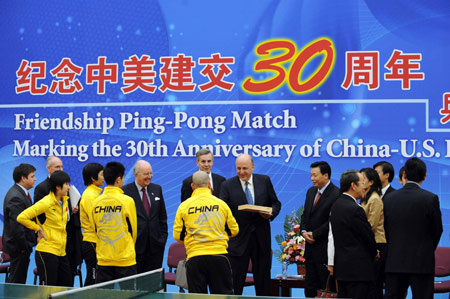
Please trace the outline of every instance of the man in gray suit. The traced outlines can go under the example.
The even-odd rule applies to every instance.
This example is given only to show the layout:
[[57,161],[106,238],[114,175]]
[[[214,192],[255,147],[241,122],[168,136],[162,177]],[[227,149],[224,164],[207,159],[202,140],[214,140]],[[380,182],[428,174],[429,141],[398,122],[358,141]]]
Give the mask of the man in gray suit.
[[28,191],[33,188],[36,180],[35,175],[36,168],[29,164],[21,164],[13,170],[13,177],[15,184],[10,188],[5,197],[3,209],[4,217],[3,237],[2,241],[3,245],[3,251],[10,255],[10,274],[7,281],[9,283],[18,283],[25,284],[30,260],[30,255],[36,242],[36,235],[34,231],[26,228],[17,222],[17,216],[24,210],[32,205],[31,197]]

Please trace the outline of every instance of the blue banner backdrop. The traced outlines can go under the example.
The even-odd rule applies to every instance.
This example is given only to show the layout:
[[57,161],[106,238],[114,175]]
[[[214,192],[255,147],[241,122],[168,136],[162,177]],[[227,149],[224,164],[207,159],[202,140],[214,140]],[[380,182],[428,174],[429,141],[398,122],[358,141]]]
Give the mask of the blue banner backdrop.
[[[12,184],[12,169],[23,161],[37,167],[37,184],[46,177],[45,160],[49,154],[60,156],[76,187],[83,192],[81,170],[86,163],[120,161],[127,167],[126,182],[134,180],[132,166],[139,159],[149,160],[153,167],[153,182],[162,185],[171,229],[180,198],[181,181],[195,171],[195,150],[206,145],[215,152],[214,171],[229,178],[235,175],[234,162],[236,155],[247,152],[255,158],[255,172],[269,174],[282,205],[281,214],[272,222],[272,234],[282,233],[284,216],[291,213],[304,203],[306,190],[311,186],[309,164],[324,159],[332,166],[332,181],[338,185],[340,174],[347,169],[369,167],[382,159],[394,164],[396,174],[408,157],[422,157],[427,164],[428,174],[423,187],[439,195],[444,225],[440,246],[450,246],[450,184],[450,138],[450,100],[447,69],[449,62],[449,41],[444,38],[450,30],[450,2],[434,1],[423,4],[418,1],[235,1],[220,2],[200,1],[21,1],[3,1],[0,5],[0,135],[1,194],[5,194]],[[272,274],[281,273],[280,265],[274,260]],[[400,187],[395,179],[393,187]],[[274,238],[272,248],[277,248]]]

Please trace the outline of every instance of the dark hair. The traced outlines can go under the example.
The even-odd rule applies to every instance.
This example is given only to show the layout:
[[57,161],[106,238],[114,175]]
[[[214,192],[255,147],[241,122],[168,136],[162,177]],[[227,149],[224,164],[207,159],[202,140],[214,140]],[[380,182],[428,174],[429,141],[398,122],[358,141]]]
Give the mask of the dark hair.
[[62,171],[56,171],[52,173],[49,179],[50,187],[50,191],[56,194],[56,188],[59,186],[61,189],[65,183],[69,183],[70,182],[70,178],[68,174],[66,172]]
[[84,185],[87,186],[91,185],[93,183],[92,179],[97,180],[99,172],[105,168],[100,164],[98,163],[88,163],[88,164],[84,166],[82,173],[84,182]]
[[405,168],[406,177],[408,181],[419,182],[423,181],[426,177],[427,169],[426,164],[420,159],[415,157],[407,160],[404,166]]
[[405,172],[405,168],[406,167],[402,166],[399,171],[399,179],[401,180],[403,177],[403,173]]
[[382,186],[380,178],[377,172],[372,168],[364,168],[360,170],[360,172],[365,174],[368,180],[369,181],[373,181],[372,185],[368,191],[365,197],[361,199],[361,202],[367,202],[373,192],[375,192],[379,195],[381,195],[381,192]]
[[383,167],[382,168],[383,174],[389,173],[389,175],[388,182],[391,183],[395,175],[395,172],[392,164],[386,161],[381,161],[373,165],[373,169],[374,169],[379,166]]
[[358,183],[360,179],[358,175],[358,171],[356,170],[347,170],[341,175],[340,182],[340,191],[342,192],[340,193],[349,191],[352,183]]
[[315,162],[310,165],[311,168],[314,168],[319,167],[320,171],[322,175],[327,174],[328,174],[328,178],[331,179],[331,168],[327,162],[323,161],[318,161],[320,162]]
[[36,171],[36,168],[32,165],[24,163],[21,164],[14,168],[13,173],[13,178],[15,183],[19,183],[22,177],[28,178],[28,175]]
[[103,170],[103,172],[104,178],[108,186],[109,185],[114,185],[115,182],[117,178],[122,177],[123,177],[125,173],[125,169],[124,165],[119,162],[108,162]]

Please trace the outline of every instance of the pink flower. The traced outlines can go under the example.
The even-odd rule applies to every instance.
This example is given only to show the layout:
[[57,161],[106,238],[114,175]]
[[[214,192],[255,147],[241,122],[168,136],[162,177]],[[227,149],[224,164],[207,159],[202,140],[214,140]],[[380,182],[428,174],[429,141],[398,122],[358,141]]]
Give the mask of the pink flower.
[[294,229],[297,229],[301,226],[298,224],[294,226]]
[[286,259],[288,260],[292,257],[290,255],[286,255]]

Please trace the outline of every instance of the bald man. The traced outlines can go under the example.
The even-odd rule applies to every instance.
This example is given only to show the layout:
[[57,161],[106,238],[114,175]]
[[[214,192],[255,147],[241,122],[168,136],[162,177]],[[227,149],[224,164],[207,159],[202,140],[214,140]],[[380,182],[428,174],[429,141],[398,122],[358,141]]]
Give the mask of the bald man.
[[[271,246],[271,241],[270,222],[278,215],[281,208],[281,204],[277,197],[270,179],[267,175],[253,174],[254,166],[253,160],[251,156],[247,154],[241,154],[236,159],[236,166],[237,176],[233,177],[222,184],[220,198],[227,203],[236,219],[239,226],[239,232],[237,236],[229,241],[228,253],[232,268],[234,289],[234,293],[241,296],[249,263],[251,259],[256,293],[257,296],[270,296],[270,290]],[[272,208],[272,213],[259,213],[243,211],[238,211],[238,206],[248,204],[270,207]]]
[[176,215],[173,230],[173,235],[176,240],[184,243],[187,255],[187,278],[190,293],[207,293],[208,285],[211,294],[233,294],[233,287],[230,263],[226,255],[229,238],[234,236],[238,233],[239,228],[227,204],[218,198],[211,194],[211,185],[208,173],[203,171],[199,171],[193,174],[191,187],[193,190],[192,196],[181,204],[178,209]]
[[46,168],[48,172],[48,175],[46,179],[37,185],[34,191],[34,203],[35,203],[41,199],[49,194],[50,188],[49,178],[53,172],[58,171],[62,171],[63,169],[63,164],[60,158],[59,158],[55,156],[49,156],[46,161]]
[[135,202],[137,215],[137,228],[138,232],[135,247],[136,251],[137,273],[141,273],[156,269],[161,268],[168,234],[167,215],[161,186],[156,184],[151,183],[153,175],[151,164],[146,161],[140,160],[135,163],[134,169],[135,181],[126,185],[122,188],[125,194],[133,198]]

